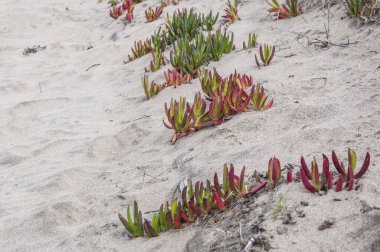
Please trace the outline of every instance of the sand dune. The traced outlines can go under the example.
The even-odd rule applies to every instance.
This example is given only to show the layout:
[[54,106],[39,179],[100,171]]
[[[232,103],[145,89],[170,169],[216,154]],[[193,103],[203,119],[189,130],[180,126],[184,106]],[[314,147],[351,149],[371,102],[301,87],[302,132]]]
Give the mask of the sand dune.
[[[67,0],[51,1],[1,0],[0,7],[0,244],[2,251],[207,251],[235,251],[239,245],[239,222],[242,222],[245,242],[250,238],[252,224],[261,213],[266,217],[262,223],[272,249],[279,251],[380,251],[380,212],[375,210],[364,214],[359,211],[364,205],[380,205],[379,171],[380,133],[380,30],[378,25],[360,25],[346,16],[343,0],[331,7],[330,39],[337,44],[349,41],[353,43],[346,47],[333,45],[327,48],[308,47],[306,37],[325,39],[326,12],[319,6],[306,1],[305,13],[301,16],[273,23],[264,0],[245,0],[239,9],[241,20],[229,27],[229,31],[234,32],[236,50],[209,64],[225,76],[235,71],[252,75],[256,81],[265,83],[274,98],[274,106],[264,113],[241,113],[220,126],[205,129],[181,139],[174,146],[169,143],[172,132],[163,126],[164,103],[181,96],[193,99],[194,92],[201,89],[198,79],[191,84],[165,90],[146,102],[140,80],[152,56],[148,55],[128,64],[123,64],[135,40],[144,40],[164,23],[166,14],[171,14],[178,8],[193,8],[199,12],[223,12],[226,1],[215,0],[207,1],[189,0],[167,7],[159,20],[145,24],[144,9],[158,4],[158,0],[148,0],[136,6],[134,23],[125,25],[108,17],[107,3],[97,4],[97,0],[87,1]],[[224,163],[232,162],[239,168],[246,164],[248,173],[266,170],[268,159],[275,154],[283,163],[298,164],[301,154],[309,160],[315,155],[320,162],[322,152],[327,154],[334,150],[343,158],[348,147],[355,149],[361,163],[367,150],[373,155],[370,170],[361,181],[363,185],[358,191],[334,193],[319,197],[306,192],[301,184],[282,185],[278,190],[264,194],[247,206],[254,209],[247,214],[242,205],[230,211],[225,220],[213,225],[194,224],[180,231],[170,231],[154,239],[130,239],[116,216],[136,199],[144,212],[155,210],[165,201],[171,199],[179,182],[186,177],[204,180],[221,171]],[[255,49],[251,52],[239,50],[251,31],[259,34],[259,43],[275,44],[278,50],[271,66],[258,70],[254,62]],[[279,235],[278,228],[284,225],[271,214],[281,192],[290,208],[298,208],[301,201],[307,201],[310,206],[302,208],[306,216],[293,225],[286,226],[287,232]],[[334,228],[319,232],[318,226],[328,218],[335,218]],[[169,64],[155,73],[150,73],[148,78],[161,82]],[[46,46],[45,50],[25,56],[23,50],[34,45]],[[118,31],[124,38],[114,41],[111,36]]]

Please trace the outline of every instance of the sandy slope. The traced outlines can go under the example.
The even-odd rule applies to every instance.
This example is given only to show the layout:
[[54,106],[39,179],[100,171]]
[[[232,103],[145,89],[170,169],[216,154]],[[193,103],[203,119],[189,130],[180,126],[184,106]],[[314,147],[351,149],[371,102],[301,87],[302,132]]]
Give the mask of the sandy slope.
[[[380,204],[379,172],[380,136],[380,31],[377,25],[357,27],[355,22],[346,18],[343,4],[332,6],[331,28],[331,40],[337,43],[358,42],[347,47],[334,46],[322,49],[308,46],[305,38],[296,39],[301,33],[312,38],[325,39],[324,24],[326,18],[320,8],[309,9],[303,16],[273,23],[264,0],[244,1],[240,11],[241,21],[230,26],[229,31],[234,32],[238,51],[250,32],[258,32],[260,43],[274,43],[278,51],[270,67],[259,70],[254,66],[253,52],[239,51],[223,56],[222,61],[210,63],[226,76],[237,68],[240,73],[252,74],[257,81],[264,82],[274,96],[275,104],[271,110],[259,113],[244,113],[218,127],[203,130],[181,140],[174,146],[168,143],[172,133],[162,126],[163,104],[173,97],[185,96],[192,100],[194,92],[200,89],[199,82],[175,89],[167,88],[151,101],[146,101],[139,81],[150,59],[150,55],[126,65],[122,64],[135,40],[144,39],[163,23],[164,19],[145,25],[143,12],[147,6],[157,4],[157,0],[149,0],[135,7],[136,18],[133,24],[126,27],[108,17],[106,5],[90,1],[65,0],[51,1],[1,0],[0,5],[0,245],[2,251],[178,251],[193,248],[194,239],[187,243],[195,235],[205,236],[225,226],[204,227],[197,225],[175,232],[169,232],[153,240],[141,239],[129,240],[117,218],[117,212],[122,212],[136,199],[144,211],[156,210],[159,205],[172,197],[172,193],[181,179],[191,176],[200,179],[211,178],[214,172],[220,172],[224,162],[234,162],[239,168],[246,164],[250,175],[254,170],[265,171],[268,158],[274,154],[284,163],[298,163],[300,156],[305,155],[310,160],[314,154],[320,160],[320,152],[330,153],[333,148],[343,157],[348,147],[356,148],[360,164],[366,150],[372,154],[372,165],[359,191],[317,197],[306,192],[300,184],[282,185],[277,192],[263,194],[257,202],[267,202],[265,227],[272,246],[280,251],[370,251],[380,243],[380,211],[361,214],[359,209],[365,204]],[[309,202],[309,207],[305,209],[306,217],[289,227],[286,234],[278,235],[276,229],[281,223],[270,216],[279,193],[283,193],[289,207],[296,206],[302,200]],[[194,7],[198,11],[223,11],[225,0],[197,1],[183,1],[179,7]],[[23,49],[33,45],[46,45],[48,49],[29,56],[22,56]],[[325,219],[334,217],[337,224],[331,229],[321,232],[316,229]],[[205,239],[195,250],[209,250],[213,241]],[[115,42],[110,38],[115,31],[121,31],[127,37]],[[156,73],[150,74],[151,79],[161,80],[166,66]],[[174,11],[176,7],[167,7],[163,16]],[[244,226],[245,239],[249,239],[249,227]],[[220,243],[223,237],[212,238]],[[93,64],[101,64],[88,70]]]

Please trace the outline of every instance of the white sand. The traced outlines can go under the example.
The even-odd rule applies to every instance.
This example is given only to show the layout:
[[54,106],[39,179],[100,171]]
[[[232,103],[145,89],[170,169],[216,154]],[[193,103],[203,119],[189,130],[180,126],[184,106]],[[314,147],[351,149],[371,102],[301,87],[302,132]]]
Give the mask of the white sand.
[[[326,49],[316,49],[301,38],[297,44],[297,32],[313,38],[325,39],[324,26],[326,18],[319,7],[307,10],[303,16],[274,23],[266,11],[268,7],[264,0],[244,1],[239,10],[241,20],[228,28],[235,33],[235,42],[238,51],[250,32],[259,33],[259,43],[271,43],[277,45],[277,52],[271,65],[260,70],[255,67],[253,52],[241,51],[225,55],[220,62],[210,63],[224,75],[230,74],[237,68],[239,72],[253,75],[260,82],[265,81],[275,100],[274,106],[266,112],[241,114],[220,126],[203,130],[179,140],[175,146],[168,143],[172,133],[163,126],[163,104],[173,97],[185,96],[192,100],[194,92],[200,89],[199,81],[175,89],[167,88],[150,101],[145,101],[140,79],[152,56],[146,56],[127,65],[121,64],[126,58],[134,41],[144,39],[163,23],[166,13],[172,13],[177,7],[167,7],[160,20],[146,25],[143,12],[146,8],[157,4],[159,0],[149,0],[135,7],[135,22],[126,26],[109,18],[106,3],[97,4],[96,0],[20,1],[1,0],[0,5],[0,245],[2,251],[183,251],[188,241],[201,227],[195,226],[166,233],[155,239],[128,239],[117,217],[117,212],[124,212],[127,205],[137,200],[143,212],[157,209],[160,204],[172,197],[172,192],[181,179],[189,176],[204,180],[221,171],[224,162],[234,162],[239,169],[245,164],[251,175],[255,169],[265,171],[268,159],[275,154],[283,163],[298,163],[301,155],[306,155],[309,162],[314,154],[321,163],[321,153],[330,154],[333,149],[343,158],[349,146],[357,151],[360,166],[367,150],[372,154],[372,163],[369,171],[361,181],[363,185],[358,191],[335,193],[320,197],[308,193],[301,184],[283,185],[279,188],[290,207],[306,199],[309,203],[306,217],[290,228],[286,235],[277,235],[270,221],[266,222],[268,234],[274,234],[271,244],[280,251],[370,251],[371,244],[380,239],[380,225],[379,210],[362,215],[359,208],[364,204],[380,204],[379,170],[380,136],[380,30],[378,25],[357,27],[354,21],[347,19],[342,1],[331,9],[331,41],[338,43],[358,42],[347,47],[332,46]],[[225,0],[198,1],[183,1],[178,7],[195,7],[197,11],[218,11],[223,14]],[[321,232],[316,229],[327,217],[335,217],[336,225],[331,229]],[[24,49],[34,45],[47,46],[46,50],[27,56],[22,55]],[[163,80],[163,71],[171,66],[167,66],[150,75],[150,79]],[[114,42],[110,38],[115,31],[121,31],[128,37]],[[269,196],[263,195],[258,201],[268,201]],[[333,202],[332,198],[342,198],[341,202]],[[88,70],[93,64],[101,64]]]

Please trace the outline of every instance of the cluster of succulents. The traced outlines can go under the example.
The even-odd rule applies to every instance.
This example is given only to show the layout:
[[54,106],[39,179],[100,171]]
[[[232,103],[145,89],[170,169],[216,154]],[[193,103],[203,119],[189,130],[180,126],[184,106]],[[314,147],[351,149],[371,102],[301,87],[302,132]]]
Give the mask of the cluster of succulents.
[[145,72],[155,72],[159,70],[161,66],[163,66],[167,64],[167,60],[164,55],[161,49],[157,48],[151,52],[152,54],[152,59],[149,64],[148,67],[145,68]]
[[348,149],[348,163],[347,170],[344,166],[343,162],[340,162],[335,152],[332,150],[332,160],[337,172],[336,176],[338,176],[338,178],[334,180],[334,173],[330,171],[329,166],[329,160],[326,155],[322,154],[323,158],[323,164],[322,173],[319,172],[317,163],[314,157],[311,165],[311,169],[307,166],[306,162],[302,156],[301,161],[300,177],[307,190],[313,193],[321,191],[326,191],[332,189],[335,185],[335,190],[338,192],[345,188],[349,191],[354,190],[354,185],[358,183],[358,181],[367,171],[369,167],[370,161],[370,155],[367,151],[365,158],[361,167],[359,171],[355,174],[356,164],[357,157],[355,151],[351,149]]
[[193,223],[196,219],[200,219],[206,215],[211,214],[217,211],[226,211],[230,205],[234,203],[234,199],[250,197],[257,194],[266,187],[267,181],[257,181],[255,185],[245,182],[245,166],[241,169],[240,176],[235,175],[235,169],[233,164],[225,164],[223,171],[223,179],[220,184],[217,173],[214,174],[213,182],[206,180],[207,182],[197,181],[193,184],[192,180],[188,179],[185,187],[182,189],[180,197],[161,205],[158,212],[154,214],[151,220],[143,219],[141,211],[139,211],[137,202],[134,202],[132,214],[129,206],[127,209],[126,217],[120,214],[118,215],[120,220],[128,232],[129,238],[138,237],[144,237],[145,235],[150,238],[159,236],[160,233],[173,229],[182,229],[185,225]]
[[[268,66],[272,60],[274,56],[275,52],[275,46],[264,44],[264,46],[260,45],[259,50],[260,58],[264,66]],[[255,60],[256,64],[260,69],[261,65],[256,55],[255,56]]]
[[134,8],[133,3],[136,1],[130,0],[122,0],[121,2],[115,1],[110,1],[109,3],[111,6],[111,10],[110,8],[109,14],[112,18],[117,19],[125,13],[125,18],[126,22],[131,22],[133,18],[133,14]]
[[[126,229],[130,238],[146,236],[150,238],[159,236],[160,233],[173,229],[180,229],[187,225],[192,223],[206,215],[227,211],[239,198],[246,198],[254,196],[265,190],[274,190],[282,181],[282,172],[280,160],[275,157],[269,159],[266,176],[262,179],[255,170],[254,174],[255,182],[249,182],[245,181],[245,167],[242,168],[240,174],[235,172],[235,168],[233,164],[224,164],[223,175],[221,183],[216,172],[213,178],[213,182],[207,179],[205,183],[197,180],[194,184],[190,178],[181,190],[178,198],[174,198],[171,203],[167,202],[161,205],[158,212],[153,215],[151,220],[144,219],[136,201],[134,203],[132,214],[128,205],[126,217],[118,213],[120,221]],[[327,191],[335,185],[337,193],[345,187],[349,191],[354,189],[354,184],[365,174],[369,167],[370,163],[370,157],[369,153],[366,154],[364,162],[360,170],[355,175],[354,172],[356,165],[356,155],[354,151],[349,148],[348,153],[349,164],[346,172],[342,163],[340,163],[333,150],[333,162],[340,176],[334,184],[333,174],[329,169],[329,161],[325,155],[323,155],[323,170],[322,174],[319,173],[315,157],[311,165],[311,171],[307,166],[303,157],[301,159],[300,179],[305,186],[309,191],[314,193],[323,190]],[[288,183],[292,182],[292,176],[290,171],[286,176]],[[185,102],[183,99],[178,106],[186,108]],[[190,120],[185,120],[186,125]]]
[[[223,123],[225,119],[242,112],[250,111],[249,104],[255,111],[268,109],[273,105],[273,100],[268,102],[268,96],[263,88],[260,84],[254,85],[252,76],[241,74],[236,72],[223,79],[216,70],[211,71],[204,69],[198,71],[198,76],[206,99],[202,99],[200,92],[196,93],[193,104],[187,103],[185,98],[181,97],[179,102],[172,99],[169,109],[165,103],[165,110],[168,122],[163,121],[166,127],[175,131],[173,136],[170,142],[175,143],[178,139],[202,128],[213,126],[217,126]],[[247,90],[252,87],[250,94]],[[209,105],[207,110],[207,101]]]
[[150,39],[146,39],[144,42],[140,40],[141,41],[136,42],[135,40],[134,45],[134,47],[131,47],[131,53],[132,54],[128,55],[128,60],[131,61],[132,61],[145,55],[151,52],[152,50],[152,42]]
[[173,45],[173,49],[170,54],[170,61],[172,66],[181,70],[195,77],[197,75],[198,69],[206,63],[210,61],[219,61],[223,54],[227,54],[231,52],[235,47],[233,41],[234,40],[233,33],[229,34],[225,32],[223,34],[220,28],[213,34],[209,33],[207,37],[200,33],[195,36],[193,40],[188,39],[187,37],[176,40],[178,41]]
[[345,0],[346,4],[347,12],[348,16],[352,17],[365,18],[369,18],[371,21],[371,18],[377,18],[378,19],[380,15],[380,4],[378,1],[374,0]]
[[179,3],[180,0],[160,0],[160,6],[164,8],[165,7],[166,7],[171,4],[174,5],[180,4]]
[[168,45],[173,44],[176,40],[186,38],[192,40],[202,29],[204,30],[211,31],[216,22],[218,18],[218,14],[214,17],[211,12],[206,16],[198,14],[191,8],[189,12],[187,9],[179,9],[175,12],[171,18],[167,15],[166,26],[166,32],[167,38],[166,38]]
[[272,2],[268,2],[268,3],[271,7],[268,11],[269,13],[273,13],[273,15],[276,19],[276,20],[289,18],[290,17],[295,17],[303,13],[301,7],[299,7],[298,0],[286,0],[286,3],[282,4],[279,4],[278,0],[272,0]]
[[157,84],[153,81],[150,83],[147,75],[144,75],[141,80],[142,85],[147,99],[148,100],[154,96],[159,92],[166,87],[164,84]]
[[175,86],[173,87],[179,86],[185,83],[191,83],[192,79],[192,77],[191,75],[187,73],[183,73],[183,71],[182,70],[178,71],[175,67],[173,70],[170,70],[170,69],[164,72],[165,82],[166,85],[169,86]]
[[145,16],[148,23],[152,22],[158,19],[161,15],[163,11],[163,7],[159,6],[154,9],[151,7],[150,7],[146,10],[145,11]]
[[258,38],[258,35],[254,33],[249,33],[248,40],[247,44],[244,40],[243,45],[243,49],[247,49],[254,48],[256,46]]
[[225,14],[223,17],[223,22],[225,23],[229,23],[231,24],[238,20],[240,20],[240,18],[238,15],[238,8],[237,10],[238,1],[236,0],[228,0],[227,4],[227,8],[225,10]]

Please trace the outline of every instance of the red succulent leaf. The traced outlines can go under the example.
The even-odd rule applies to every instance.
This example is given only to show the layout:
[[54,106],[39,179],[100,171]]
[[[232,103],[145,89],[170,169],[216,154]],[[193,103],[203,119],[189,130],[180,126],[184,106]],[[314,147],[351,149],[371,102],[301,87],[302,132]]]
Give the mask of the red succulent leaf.
[[310,171],[307,165],[303,156],[301,158],[301,170],[303,170],[308,179],[312,179],[312,176]]
[[273,103],[273,98],[264,108],[264,110],[266,110],[272,107]]
[[199,216],[200,216],[205,213],[204,212],[201,208],[198,208],[200,207],[194,205],[194,204],[191,200],[189,201],[188,202],[188,203],[191,209]]
[[308,178],[306,174],[305,173],[304,168],[303,170],[301,167],[300,172],[301,179],[303,183],[307,190],[308,190],[313,193],[317,192],[316,191],[316,188],[310,183]]
[[182,226],[182,224],[180,222],[177,214],[175,214],[174,217],[173,222],[176,229],[180,229]]
[[253,193],[254,194],[258,192],[262,189],[265,188],[266,184],[267,186],[267,182],[266,181],[262,181],[258,183],[258,184],[251,188],[250,193]]
[[190,223],[191,223],[190,218],[189,220],[188,215],[187,217],[185,213],[182,209],[180,212],[181,219],[182,218],[185,222]]
[[287,183],[291,183],[293,180],[293,172],[292,174],[293,170],[291,169],[289,169],[287,173]]
[[332,157],[333,163],[335,167],[338,172],[338,173],[342,174],[342,175],[345,179],[347,176],[347,174],[345,172],[343,167],[342,167],[336,154],[335,151],[332,151]]
[[370,155],[367,151],[367,155],[366,153],[365,159],[361,168],[358,173],[354,176],[356,179],[360,178],[365,174],[369,167],[370,163]]
[[338,192],[342,191],[344,179],[342,174],[339,174],[339,177],[336,184],[336,192]]
[[215,190],[214,195],[215,199],[219,209],[222,211],[226,211],[224,210],[226,209],[224,204],[218,192],[216,191]]
[[231,165],[229,173],[229,181],[231,190],[237,195],[238,193],[239,195],[239,193],[236,187],[235,177],[234,173],[234,169],[233,165]]

